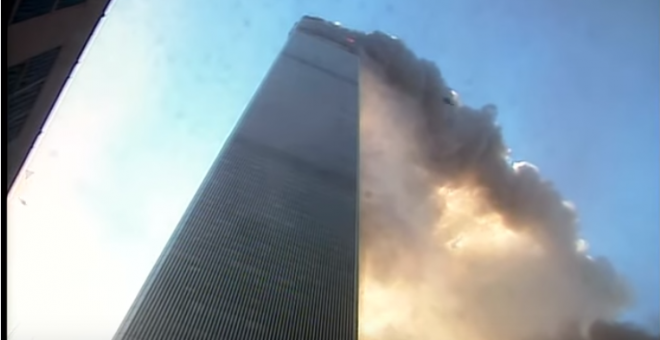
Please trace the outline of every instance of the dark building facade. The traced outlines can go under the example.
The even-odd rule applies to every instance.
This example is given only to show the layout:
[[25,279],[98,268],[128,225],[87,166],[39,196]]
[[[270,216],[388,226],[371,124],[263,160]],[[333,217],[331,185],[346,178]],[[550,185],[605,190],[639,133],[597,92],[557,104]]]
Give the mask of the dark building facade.
[[215,161],[116,334],[115,339],[131,340],[160,339],[309,339],[348,340],[357,338],[358,262],[358,86],[359,58],[352,48],[350,32],[327,22],[306,17],[291,31],[289,39]]
[[7,143],[7,180],[6,193],[10,189],[63,87],[88,40],[107,7],[110,0],[9,0],[3,12],[4,25],[7,32],[7,61],[5,68],[8,75],[8,94],[7,103],[3,113],[5,143]]

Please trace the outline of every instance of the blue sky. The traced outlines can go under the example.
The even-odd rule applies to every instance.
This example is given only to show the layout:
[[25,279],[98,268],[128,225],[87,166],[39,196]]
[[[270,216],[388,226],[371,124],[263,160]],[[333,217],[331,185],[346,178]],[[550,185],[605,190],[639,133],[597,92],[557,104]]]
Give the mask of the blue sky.
[[638,300],[628,317],[649,325],[660,316],[659,148],[660,32],[658,0],[599,0],[347,1],[233,1],[199,0],[192,1],[116,0],[109,10],[26,166],[34,174],[21,176],[9,199],[10,302],[9,329],[16,328],[14,338],[60,334],[76,329],[107,338],[111,337],[226,137],[283,44],[292,25],[303,14],[318,15],[356,29],[385,31],[404,39],[417,54],[435,61],[468,106],[495,103],[500,109],[499,121],[515,158],[531,161],[578,207],[584,234],[594,254],[607,256],[630,281]]

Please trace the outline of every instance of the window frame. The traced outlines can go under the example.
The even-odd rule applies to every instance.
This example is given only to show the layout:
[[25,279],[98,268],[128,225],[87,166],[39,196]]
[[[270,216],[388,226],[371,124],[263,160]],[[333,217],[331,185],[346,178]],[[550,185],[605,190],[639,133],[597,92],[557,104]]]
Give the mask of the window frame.
[[[39,17],[52,13],[56,11],[76,6],[85,4],[88,0],[16,0],[11,9],[10,24],[15,24],[27,21]],[[26,9],[22,7],[25,3],[32,2],[37,5],[40,2],[44,3],[43,8],[51,8],[44,12],[34,13],[30,13],[30,11],[37,11],[33,9]],[[27,14],[22,14],[18,18],[17,15],[23,11]],[[47,3],[52,1],[52,4]]]
[[[10,85],[7,97],[6,116],[2,118],[7,122],[8,142],[12,142],[19,137],[34,107],[38,101],[44,85],[47,81],[58,59],[61,52],[61,46],[45,51],[26,60],[18,64],[13,65],[7,68],[7,73],[11,74],[13,69],[18,69],[18,72],[14,72],[16,78],[7,85]],[[25,83],[24,79],[30,75],[29,82]]]

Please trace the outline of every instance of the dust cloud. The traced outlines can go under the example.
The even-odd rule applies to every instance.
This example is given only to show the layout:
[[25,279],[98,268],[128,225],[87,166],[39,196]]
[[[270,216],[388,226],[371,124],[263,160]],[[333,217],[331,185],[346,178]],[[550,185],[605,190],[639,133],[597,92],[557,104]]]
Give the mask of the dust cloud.
[[361,254],[359,330],[361,340],[419,340],[448,339],[456,340],[657,339],[633,328],[612,321],[631,303],[627,285],[606,260],[588,256],[588,244],[577,236],[576,212],[530,163],[512,163],[496,121],[496,109],[492,104],[476,110],[456,101],[436,66],[418,58],[401,42],[379,33],[361,36],[360,202]]

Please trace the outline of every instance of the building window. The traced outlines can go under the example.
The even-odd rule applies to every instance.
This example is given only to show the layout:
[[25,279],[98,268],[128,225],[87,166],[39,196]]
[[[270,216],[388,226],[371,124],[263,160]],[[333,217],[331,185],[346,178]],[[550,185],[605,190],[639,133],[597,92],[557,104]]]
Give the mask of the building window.
[[65,8],[70,7],[81,4],[87,0],[60,0],[57,2],[56,9],[57,10]]
[[53,11],[73,6],[84,3],[87,0],[20,0],[13,18],[12,23],[16,23],[47,14]]
[[12,22],[15,23],[23,21],[39,16],[46,14],[52,11],[55,5],[56,0],[21,0],[15,13]]
[[8,108],[9,113],[8,124],[8,137],[10,142],[14,140],[20,133],[28,117],[29,112],[34,105],[37,99],[43,83],[35,84],[35,85],[24,91],[19,92],[17,95],[9,99]]
[[8,114],[7,118],[8,128],[8,139],[10,142],[18,136],[28,118],[30,112],[37,100],[41,89],[47,78],[57,58],[60,48],[56,48],[33,57],[20,64],[9,67],[8,72]]

